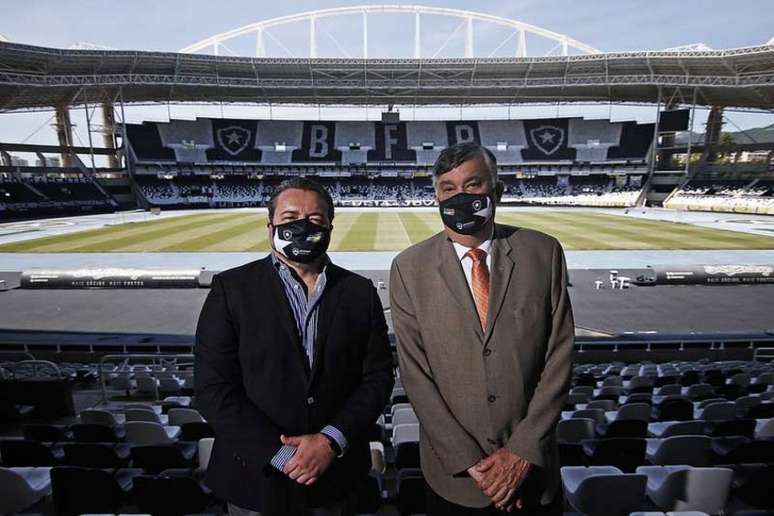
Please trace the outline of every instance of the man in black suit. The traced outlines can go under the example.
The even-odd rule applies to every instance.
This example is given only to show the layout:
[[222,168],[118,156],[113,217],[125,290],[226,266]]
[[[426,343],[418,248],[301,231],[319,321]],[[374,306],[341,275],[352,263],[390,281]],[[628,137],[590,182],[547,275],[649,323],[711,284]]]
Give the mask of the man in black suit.
[[326,255],[334,215],[332,198],[317,182],[297,177],[282,184],[270,199],[268,229],[272,250],[269,256],[215,275],[197,325],[195,349],[195,390],[197,407],[215,430],[215,440],[205,482],[219,497],[227,501],[230,516],[341,515],[352,514],[352,497],[365,480],[371,465],[368,432],[384,408],[393,387],[393,364],[382,305],[372,281],[334,265]]

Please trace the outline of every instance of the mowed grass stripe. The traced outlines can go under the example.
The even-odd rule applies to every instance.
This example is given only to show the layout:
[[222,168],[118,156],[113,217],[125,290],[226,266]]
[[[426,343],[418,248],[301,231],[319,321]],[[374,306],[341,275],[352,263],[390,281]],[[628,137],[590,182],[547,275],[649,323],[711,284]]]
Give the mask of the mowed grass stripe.
[[[540,212],[541,222],[563,220],[566,227],[570,227],[565,216],[571,215],[573,231],[565,242],[564,236],[549,230],[545,231],[554,235],[564,244],[569,241],[569,248],[602,249],[769,249],[774,246],[774,239],[730,231],[662,221],[645,220],[607,214],[559,211],[555,212]],[[595,242],[590,246],[578,241],[582,238]]]
[[401,250],[411,245],[411,241],[397,213],[393,211],[383,212],[378,214],[376,232],[376,237],[373,249],[376,251]]
[[335,216],[333,222],[333,228],[331,236],[331,241],[329,247],[330,251],[348,251],[351,249],[345,248],[342,244],[352,228],[359,219],[360,214],[344,212]]
[[132,222],[119,225],[92,229],[59,235],[44,237],[36,239],[0,245],[0,252],[67,252],[74,248],[91,243],[100,243],[114,239],[118,235],[132,235],[146,232],[150,229],[172,228],[189,224],[193,221],[210,219],[214,214],[205,214],[178,216],[157,220],[138,222]]
[[[673,249],[770,249],[774,248],[774,238],[721,229],[708,228],[689,224],[638,219],[606,214],[587,214],[591,216],[602,217],[614,223],[619,221],[628,230],[637,230],[650,237],[657,235],[656,239],[663,240],[662,247]],[[686,240],[690,240],[690,246],[686,248]],[[666,247],[666,241],[675,245]]]
[[254,220],[243,223],[247,226],[240,231],[236,229],[228,231],[224,238],[201,246],[200,252],[233,252],[266,251],[269,249],[268,238],[268,231],[266,227],[267,218],[262,215],[256,216],[251,216]]
[[184,228],[180,228],[174,232],[162,236],[152,237],[143,241],[139,241],[126,244],[116,248],[117,251],[124,252],[176,252],[185,250],[181,246],[190,240],[225,231],[243,222],[244,214],[233,214],[226,217],[220,218],[216,220],[207,221]]
[[378,212],[364,212],[359,214],[339,244],[338,249],[342,251],[373,251],[375,245],[378,220],[379,215]]
[[557,238],[565,249],[574,250],[597,249],[599,244],[598,240],[583,236],[583,229],[569,224],[565,221],[560,221],[556,220],[552,221],[545,218],[544,214],[537,215],[533,215],[510,213],[504,213],[497,215],[498,221],[512,225],[541,231]]
[[657,242],[643,238],[643,234],[636,232],[628,232],[622,228],[626,227],[620,223],[612,224],[610,228],[605,228],[603,220],[584,217],[579,212],[560,212],[541,213],[541,219],[547,228],[546,232],[558,238],[563,245],[569,249],[589,250],[593,249],[608,250],[637,248],[646,249],[658,249],[662,248]]
[[[236,237],[242,237],[247,233],[251,234],[254,242],[261,239],[266,240],[265,217],[254,215],[243,215],[237,219],[221,227],[210,227],[207,232],[182,241],[171,244],[155,250],[163,252],[187,252],[202,251],[206,249],[214,249],[222,251],[234,250],[223,243]],[[263,228],[260,223],[264,222]]]
[[[715,244],[715,240],[702,237],[695,227],[678,227],[666,222],[659,222],[655,224],[640,225],[634,224],[632,219],[620,220],[601,214],[587,214],[583,219],[599,236],[601,241],[606,235],[609,241],[626,235],[627,239],[617,248],[626,249],[638,248],[647,249],[691,249],[712,248]],[[676,230],[677,234],[672,230]]]
[[442,224],[440,220],[440,215],[436,214],[412,212],[400,213],[399,217],[412,244],[417,243],[430,237],[442,229]]
[[180,236],[203,231],[213,226],[217,226],[242,217],[242,214],[221,214],[202,219],[192,220],[185,224],[172,227],[157,228],[139,233],[128,235],[118,235],[113,239],[98,243],[85,245],[74,248],[72,252],[142,252],[160,248],[169,244],[170,240]]

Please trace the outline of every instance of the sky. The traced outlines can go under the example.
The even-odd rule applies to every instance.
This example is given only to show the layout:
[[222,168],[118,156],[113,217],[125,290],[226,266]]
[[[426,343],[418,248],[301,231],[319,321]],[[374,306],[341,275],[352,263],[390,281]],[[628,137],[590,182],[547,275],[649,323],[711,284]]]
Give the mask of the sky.
[[[0,34],[12,42],[66,49],[80,42],[120,49],[173,52],[212,35],[265,19],[326,8],[395,2],[270,1],[228,0],[134,0],[127,2],[92,0],[1,0]],[[423,0],[420,5],[469,10],[511,18],[566,35],[605,52],[631,50],[657,50],[700,42],[717,49],[761,45],[774,38],[774,0],[536,0],[479,0],[475,2]],[[412,19],[405,15],[369,16],[369,56],[411,57],[412,49]],[[636,119],[645,122],[655,119],[653,107],[603,106],[538,106],[512,109],[511,117],[585,116],[591,118]],[[127,122],[180,118],[232,116],[248,118],[268,117],[269,113],[263,108],[204,106],[131,107],[127,112]],[[0,142],[56,143],[56,137],[50,125],[52,113],[0,113]],[[338,17],[319,22],[317,32],[321,56],[341,56],[345,53],[357,57],[362,50],[360,43],[361,25],[358,17]],[[422,17],[422,55],[444,57],[461,56],[464,43],[462,31],[454,32],[460,21],[452,18]],[[281,57],[308,52],[308,25],[296,24],[278,28],[265,41],[267,55]],[[272,110],[274,118],[374,119],[379,116],[379,107],[368,109]],[[456,110],[422,109],[401,114],[403,119],[505,118],[509,115],[502,109],[468,109]],[[486,56],[502,42],[498,56],[515,51],[515,39],[503,42],[510,33],[495,27],[476,24],[475,56]],[[727,113],[727,130],[773,124],[774,114]],[[255,37],[230,41],[222,54],[248,55],[255,50]],[[88,142],[83,108],[72,112],[77,141]],[[530,55],[541,55],[551,47],[546,41],[527,39]],[[706,114],[698,110],[696,130],[701,130]]]

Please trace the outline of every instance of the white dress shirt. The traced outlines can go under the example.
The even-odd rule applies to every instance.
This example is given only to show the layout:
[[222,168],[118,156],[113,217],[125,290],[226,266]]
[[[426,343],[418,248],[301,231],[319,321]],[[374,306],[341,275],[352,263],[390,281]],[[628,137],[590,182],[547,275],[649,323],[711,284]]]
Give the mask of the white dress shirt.
[[[473,261],[471,257],[465,255],[471,248],[462,245],[453,241],[454,248],[460,260],[469,288],[472,293],[472,271]],[[491,255],[492,239],[491,237],[480,244],[477,248],[486,252],[486,260],[487,270],[490,271],[490,282],[491,280]]]

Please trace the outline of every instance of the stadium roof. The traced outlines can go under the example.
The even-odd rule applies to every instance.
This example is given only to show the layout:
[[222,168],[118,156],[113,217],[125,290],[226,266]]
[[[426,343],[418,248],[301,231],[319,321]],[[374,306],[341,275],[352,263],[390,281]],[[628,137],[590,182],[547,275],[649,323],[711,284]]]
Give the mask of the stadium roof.
[[56,49],[0,42],[0,110],[5,111],[39,108],[119,99],[119,93],[126,103],[179,102],[237,102],[267,104],[412,105],[503,104],[545,102],[656,102],[660,87],[664,97],[678,103],[690,103],[695,87],[697,104],[774,110],[774,45],[724,50],[693,50],[628,52],[546,57],[506,58],[412,59],[253,58],[158,52]]

